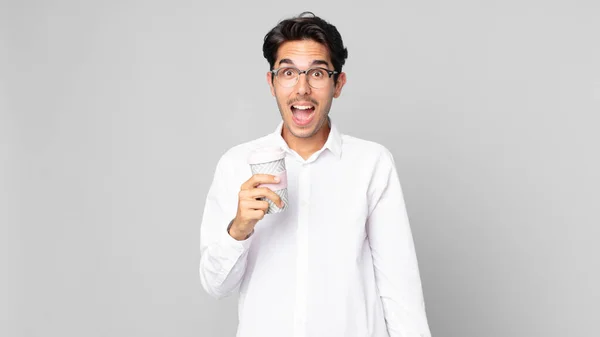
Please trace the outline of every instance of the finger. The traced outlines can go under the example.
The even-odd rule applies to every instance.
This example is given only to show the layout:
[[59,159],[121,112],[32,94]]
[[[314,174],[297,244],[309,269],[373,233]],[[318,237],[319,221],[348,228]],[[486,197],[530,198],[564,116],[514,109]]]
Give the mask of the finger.
[[269,199],[274,202],[274,203],[280,207],[284,206],[283,205],[283,202],[278,194],[277,194],[270,189],[268,188],[263,187],[261,188],[256,188],[249,191],[247,194],[253,198],[261,197],[265,197]]
[[268,209],[269,205],[267,201],[257,200],[245,200],[242,204],[243,209],[256,210],[261,210],[265,211]]
[[261,199],[265,197],[269,190],[266,188],[251,188],[253,189],[241,190],[239,191],[238,195],[240,200],[257,200]]
[[260,220],[263,219],[266,213],[266,211],[262,210],[253,210],[251,211],[250,212],[250,216],[254,219]]
[[256,187],[261,184],[277,183],[279,182],[277,177],[273,175],[267,174],[255,174],[248,180],[242,184],[241,189],[244,190],[251,189]]

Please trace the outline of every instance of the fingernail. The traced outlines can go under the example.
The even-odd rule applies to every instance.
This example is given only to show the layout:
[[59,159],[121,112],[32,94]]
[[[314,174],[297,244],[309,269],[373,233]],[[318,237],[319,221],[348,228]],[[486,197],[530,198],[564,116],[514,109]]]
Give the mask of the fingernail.
[[280,178],[278,177],[274,177],[274,181],[277,182],[281,181],[280,180]]

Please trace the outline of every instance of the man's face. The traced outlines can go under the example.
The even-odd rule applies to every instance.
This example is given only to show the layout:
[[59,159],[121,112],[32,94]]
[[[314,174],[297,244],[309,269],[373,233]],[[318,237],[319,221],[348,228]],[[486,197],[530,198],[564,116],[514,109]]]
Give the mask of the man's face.
[[[267,78],[272,94],[276,99],[284,124],[293,136],[299,138],[309,138],[313,136],[319,131],[326,121],[333,99],[339,97],[346,80],[345,73],[341,73],[336,84],[333,77],[326,79],[323,87],[316,89],[309,85],[306,74],[300,75],[297,83],[291,87],[284,87],[276,80],[272,81],[273,73],[267,72]],[[297,68],[301,71],[314,67],[321,67],[330,70],[334,70],[327,47],[312,40],[301,40],[297,41],[289,41],[282,44],[277,51],[277,57],[274,67],[276,69],[289,66]]]

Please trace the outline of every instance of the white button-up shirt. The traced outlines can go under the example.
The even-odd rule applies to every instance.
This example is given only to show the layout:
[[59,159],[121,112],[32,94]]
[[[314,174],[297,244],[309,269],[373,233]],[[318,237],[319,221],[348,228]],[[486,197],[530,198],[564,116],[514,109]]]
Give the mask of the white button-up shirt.
[[[206,201],[201,226],[200,255],[200,279],[203,287],[212,297],[221,298],[240,290],[237,337],[427,337],[431,336],[427,320],[419,270],[401,187],[392,155],[383,145],[341,134],[333,123],[325,146],[306,160],[288,147],[281,135],[283,123],[279,123],[275,132],[259,139],[233,147],[220,158]],[[227,233],[227,227],[236,214],[240,186],[252,176],[247,160],[251,150],[266,146],[279,146],[285,150],[288,182],[288,209],[281,213],[268,214],[258,222],[251,237],[238,242]]]

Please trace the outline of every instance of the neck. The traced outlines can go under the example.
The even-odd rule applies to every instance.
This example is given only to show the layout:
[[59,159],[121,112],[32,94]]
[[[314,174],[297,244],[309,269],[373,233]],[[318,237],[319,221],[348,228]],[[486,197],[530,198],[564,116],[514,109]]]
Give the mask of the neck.
[[296,137],[284,126],[282,129],[282,136],[285,141],[289,147],[297,153],[305,160],[309,158],[313,154],[318,151],[323,147],[327,140],[331,129],[329,118],[313,136],[306,138],[302,138]]

